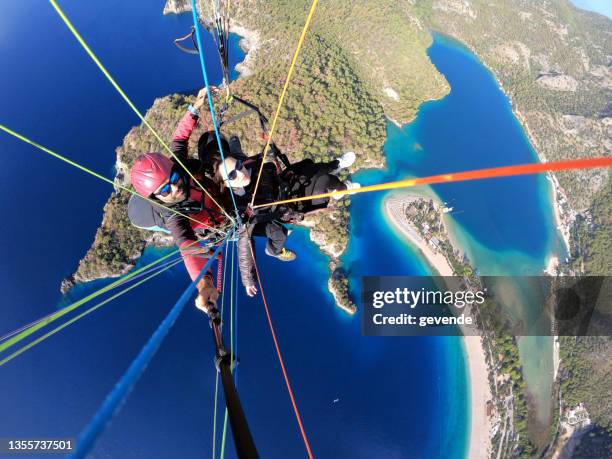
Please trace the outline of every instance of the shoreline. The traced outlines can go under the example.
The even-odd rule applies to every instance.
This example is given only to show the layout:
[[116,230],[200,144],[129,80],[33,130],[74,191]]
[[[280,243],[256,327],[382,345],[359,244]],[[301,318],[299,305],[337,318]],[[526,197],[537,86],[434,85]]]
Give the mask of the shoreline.
[[454,272],[447,260],[442,254],[434,252],[429,245],[415,230],[412,226],[406,223],[403,217],[403,204],[420,198],[420,196],[413,194],[403,194],[403,193],[384,199],[384,213],[386,220],[406,238],[422,253],[429,266],[441,276],[453,276]]
[[[240,36],[239,45],[245,53],[245,57],[242,61],[235,65],[235,69],[239,74],[239,78],[247,77],[253,73],[253,64],[257,53],[261,45],[260,35],[258,31],[249,29],[239,22],[232,18],[229,27],[229,32]],[[191,4],[182,2],[175,0],[166,0],[163,10],[163,15],[168,15],[172,14],[177,15],[181,14],[192,13]],[[200,19],[206,22],[210,22],[209,18],[202,17],[200,13]]]
[[244,78],[250,76],[253,72],[253,68],[257,53],[261,46],[260,33],[255,30],[248,29],[235,20],[230,21],[230,33],[238,34],[241,38],[239,42],[239,45],[245,53],[244,59],[233,67],[239,73],[239,77],[235,79]]
[[467,457],[471,459],[488,458],[490,457],[491,442],[489,434],[492,427],[491,419],[487,416],[487,402],[492,399],[488,382],[488,368],[486,362],[485,355],[480,336],[463,336],[464,349],[468,365],[469,382],[470,390],[470,404],[471,408],[470,419],[470,432],[468,452]]
[[[487,402],[492,399],[488,383],[488,369],[480,336],[463,336],[464,352],[466,357],[468,373],[468,384],[470,388],[470,423],[468,441],[468,453],[466,457],[472,459],[489,458],[489,452],[491,445],[489,434],[492,427],[490,419],[486,414]],[[400,193],[384,200],[384,216],[388,223],[397,230],[413,245],[420,251],[434,272],[442,276],[453,276],[453,271],[449,263],[443,255],[432,250],[429,245],[403,217],[403,204],[422,197],[416,194]]]
[[[479,54],[473,46],[460,38],[440,31],[432,30],[435,33],[449,38],[469,50],[488,71],[494,79],[497,85],[509,102],[511,110],[514,116],[531,146],[537,160],[541,163],[545,163],[549,161],[544,154],[539,148],[536,136],[531,129],[526,118],[516,105],[509,90],[505,88],[500,79],[490,65]],[[568,257],[571,251],[571,243],[570,230],[574,217],[572,209],[564,209],[564,205],[568,205],[565,191],[561,186],[556,175],[549,172],[545,175],[551,184],[549,189],[551,196],[552,204],[556,227],[559,237],[563,240]]]

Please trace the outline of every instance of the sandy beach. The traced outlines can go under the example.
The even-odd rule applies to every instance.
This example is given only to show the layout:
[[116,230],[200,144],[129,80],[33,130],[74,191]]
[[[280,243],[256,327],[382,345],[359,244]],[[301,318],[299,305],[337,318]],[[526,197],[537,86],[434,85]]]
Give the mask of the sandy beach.
[[568,256],[571,252],[570,239],[570,227],[572,218],[565,214],[562,207],[561,202],[567,203],[567,199],[564,192],[559,183],[557,177],[553,174],[548,174],[547,177],[552,186],[551,193],[551,198],[553,202],[553,207],[556,226],[558,231],[564,242]]
[[442,254],[435,252],[431,247],[418,233],[411,225],[407,224],[404,215],[404,204],[419,198],[415,195],[399,194],[390,197],[385,200],[385,214],[388,221],[414,245],[422,252],[427,261],[440,276],[453,276],[453,271],[447,260]]
[[488,373],[487,366],[480,336],[464,336],[463,338],[468,364],[470,379],[471,421],[468,458],[489,458],[490,442],[489,433],[491,429],[491,422],[486,412],[486,407],[487,401],[491,400],[491,395],[488,380]]
[[[486,404],[491,397],[488,381],[488,371],[480,336],[464,336],[463,339],[469,374],[470,399],[471,403],[471,420],[469,440],[468,458],[473,459],[489,458],[490,442],[489,434],[491,427],[490,419],[486,413]],[[444,256],[434,251],[431,247],[417,232],[404,217],[404,209],[405,203],[420,198],[414,194],[400,193],[387,198],[384,203],[385,216],[388,223],[398,230],[412,244],[417,247],[431,266],[441,276],[453,276],[453,270]]]

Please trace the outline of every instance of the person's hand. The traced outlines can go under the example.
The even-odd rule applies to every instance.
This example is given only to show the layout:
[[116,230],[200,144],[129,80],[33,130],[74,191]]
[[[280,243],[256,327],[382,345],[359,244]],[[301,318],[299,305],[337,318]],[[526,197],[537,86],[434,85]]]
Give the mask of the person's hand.
[[214,286],[212,280],[209,276],[205,276],[199,289],[199,294],[195,301],[195,304],[197,308],[208,314],[211,308],[216,308],[217,306],[216,302],[219,296],[219,292],[217,290]]
[[254,297],[257,293],[257,287],[254,285],[250,286],[245,287],[246,294],[250,297]]
[[212,288],[213,289],[203,289],[197,297],[195,303],[196,307],[201,310],[205,313],[208,314],[211,308],[217,308],[216,301],[218,298],[219,294],[216,289]]
[[[200,110],[204,105],[207,99],[207,92],[206,88],[204,88],[199,91],[195,102],[193,105],[196,109]],[[212,88],[211,91],[212,93]]]
[[[203,256],[206,258],[210,258],[214,255],[214,251],[206,247],[202,247],[195,244],[181,249],[182,256]],[[204,286],[205,280],[203,279],[200,283],[201,286]]]

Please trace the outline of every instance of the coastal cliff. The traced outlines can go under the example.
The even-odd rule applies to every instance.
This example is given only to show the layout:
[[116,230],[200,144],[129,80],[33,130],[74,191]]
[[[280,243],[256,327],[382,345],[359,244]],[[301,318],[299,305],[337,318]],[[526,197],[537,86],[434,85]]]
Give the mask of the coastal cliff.
[[[420,1],[414,2],[428,12],[426,22],[432,29],[453,37],[472,50],[491,71],[511,101],[514,113],[523,126],[541,161],[563,160],[612,154],[612,72],[610,68],[612,21],[603,16],[578,9],[566,0],[557,0],[546,2],[517,1],[511,3],[499,0],[484,2],[477,0],[448,0]],[[609,194],[609,170],[603,169],[557,173],[552,178],[559,228],[568,246],[570,267],[574,272],[589,271],[582,263],[590,264],[593,251],[581,245],[576,237],[577,225],[588,217],[603,211],[610,215],[610,210],[594,204],[605,194]],[[612,273],[612,256],[610,251],[597,251],[595,264],[606,271],[600,274]]]

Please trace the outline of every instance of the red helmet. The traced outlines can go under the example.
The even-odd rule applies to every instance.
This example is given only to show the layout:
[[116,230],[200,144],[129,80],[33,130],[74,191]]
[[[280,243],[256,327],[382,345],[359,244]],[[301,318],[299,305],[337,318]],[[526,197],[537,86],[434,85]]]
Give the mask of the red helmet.
[[171,159],[159,153],[148,153],[139,155],[131,169],[131,181],[133,186],[138,193],[144,196],[149,196],[163,184],[168,181],[171,172],[174,165]]

